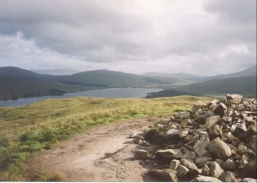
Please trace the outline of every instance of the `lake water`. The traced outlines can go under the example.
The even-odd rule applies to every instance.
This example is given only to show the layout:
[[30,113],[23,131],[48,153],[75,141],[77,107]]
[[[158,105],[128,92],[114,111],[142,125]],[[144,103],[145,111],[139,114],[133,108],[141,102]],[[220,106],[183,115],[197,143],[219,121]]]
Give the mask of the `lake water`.
[[110,89],[93,90],[81,92],[69,93],[59,96],[44,96],[40,97],[24,98],[16,100],[0,101],[0,107],[7,106],[23,106],[32,103],[42,100],[52,98],[68,98],[80,96],[91,97],[110,98],[141,98],[146,97],[147,93],[156,92],[163,90],[161,89],[154,89],[136,88],[108,88]]

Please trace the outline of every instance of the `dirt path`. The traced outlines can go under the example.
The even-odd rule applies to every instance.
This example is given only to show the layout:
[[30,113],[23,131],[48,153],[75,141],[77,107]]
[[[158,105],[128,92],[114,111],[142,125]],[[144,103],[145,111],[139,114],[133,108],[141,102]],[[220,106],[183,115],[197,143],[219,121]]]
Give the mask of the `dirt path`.
[[68,140],[59,143],[55,148],[45,151],[41,154],[33,159],[30,164],[31,170],[36,171],[40,169],[44,169],[54,171],[60,171],[67,177],[67,181],[82,181],[86,182],[91,181],[107,181],[111,182],[116,181],[128,181],[132,182],[139,181],[151,181],[149,177],[142,176],[144,172],[151,168],[159,168],[153,161],[141,166],[139,160],[134,160],[133,149],[144,149],[148,151],[154,151],[157,147],[153,145],[149,146],[143,146],[135,144],[132,139],[128,137],[130,133],[135,132],[139,134],[144,132],[142,130],[153,124],[157,118],[144,118],[142,119],[135,119],[112,124],[99,126],[91,129],[85,133],[77,135]]

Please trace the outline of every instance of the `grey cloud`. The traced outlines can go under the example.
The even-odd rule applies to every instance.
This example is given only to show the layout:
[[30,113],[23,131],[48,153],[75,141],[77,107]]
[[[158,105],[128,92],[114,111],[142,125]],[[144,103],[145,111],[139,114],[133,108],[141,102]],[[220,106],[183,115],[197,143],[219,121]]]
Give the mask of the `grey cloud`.
[[[110,0],[106,1],[98,0],[85,0],[69,1],[59,0],[53,1],[33,0],[21,1],[9,0],[1,2],[0,11],[0,35],[9,36],[15,36],[20,31],[23,35],[22,39],[27,40],[33,40],[36,48],[44,50],[47,49],[52,53],[56,52],[60,55],[80,61],[103,64],[104,68],[108,63],[115,64],[113,63],[129,62],[137,67],[135,63],[140,62],[151,65],[155,69],[159,62],[165,62],[167,66],[174,67],[178,69],[185,68],[189,71],[198,70],[208,68],[208,63],[222,64],[223,59],[226,59],[228,63],[232,63],[237,67],[245,67],[252,64],[256,58],[256,4],[255,0],[197,0],[193,2],[190,0],[158,1],[136,1],[132,0],[128,1]],[[152,3],[157,3],[161,11],[154,13],[158,7],[146,7]],[[222,57],[216,56],[224,54],[224,50],[229,50],[226,56]],[[245,60],[250,60],[245,65],[240,63]],[[248,51],[239,50],[244,47],[247,47]],[[239,49],[236,53],[234,49]],[[141,10],[138,8],[147,8]],[[146,4],[139,5],[143,2]]]
[[205,1],[205,6],[204,6],[206,10],[212,13],[217,13],[220,15],[220,19],[222,20],[229,21],[233,21],[237,23],[241,23],[246,24],[250,23],[251,24],[255,24],[256,22],[256,0],[209,0]]

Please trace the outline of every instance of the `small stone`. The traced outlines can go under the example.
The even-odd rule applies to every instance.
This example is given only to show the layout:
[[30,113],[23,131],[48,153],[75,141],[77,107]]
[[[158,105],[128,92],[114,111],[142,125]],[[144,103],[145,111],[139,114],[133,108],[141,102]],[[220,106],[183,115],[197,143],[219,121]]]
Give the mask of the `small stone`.
[[191,135],[186,135],[188,136],[184,137],[184,139],[186,142],[190,142],[192,140],[193,136]]
[[198,140],[195,144],[193,148],[195,153],[198,155],[199,155],[199,152],[206,148],[209,142],[207,141],[202,141]]
[[217,115],[223,116],[227,111],[227,108],[225,104],[221,103],[219,104],[218,105],[214,107],[213,112]]
[[214,140],[208,143],[210,144],[207,145],[207,149],[216,156],[221,159],[225,159],[229,158],[232,154],[230,147],[225,143],[223,141],[219,140]]
[[134,133],[133,131],[129,136],[129,138],[134,138],[136,135],[135,131]]
[[221,137],[222,135],[222,127],[220,127],[220,126],[216,124],[216,125],[211,126],[208,131],[211,138],[212,137]]
[[242,104],[238,104],[237,109],[239,111],[241,111],[245,109],[244,105]]
[[192,170],[198,170],[198,168],[197,167],[191,159],[181,159],[181,164]]
[[190,114],[191,116],[190,112],[186,112],[183,114],[183,118],[186,119],[190,118]]
[[136,135],[135,137],[134,135],[134,142],[138,144],[139,140],[144,140],[143,136]]
[[239,129],[243,132],[247,132],[246,126],[244,122],[242,123],[236,123],[237,127],[237,129]]
[[183,137],[187,136],[189,132],[189,128],[185,128],[181,131],[180,132],[179,136],[182,137]]
[[253,135],[256,135],[257,133],[257,125],[255,124],[253,124],[248,127],[248,132]]
[[141,144],[139,145],[145,146],[149,146],[150,144],[146,141],[143,140]]
[[172,182],[176,182],[178,181],[177,172],[177,171],[169,169],[165,169],[167,170],[149,170],[148,173],[152,175],[157,178],[159,179],[157,180],[164,181]]
[[185,175],[189,172],[189,169],[186,167],[182,165],[179,165],[177,169],[177,170],[179,177],[183,177]]
[[236,166],[236,163],[234,159],[232,158],[231,158],[227,160],[223,163],[222,162],[222,166],[224,169],[231,170],[235,170]]
[[142,150],[134,150],[135,158],[138,159],[144,160],[147,159],[147,151],[140,149]]
[[213,161],[212,163],[211,161],[210,170],[210,175],[212,175],[219,178],[220,176],[224,171],[223,170],[217,162]]
[[240,160],[239,164],[239,168],[244,169],[245,167],[248,163],[248,161],[244,158],[242,157]]
[[219,178],[221,181],[226,182],[237,182],[237,180],[235,176],[232,172],[228,171],[225,171]]
[[205,128],[209,129],[211,126],[215,125],[220,121],[220,117],[218,116],[211,116],[213,117],[209,117],[206,119]]
[[156,159],[163,161],[170,161],[174,159],[175,158],[181,158],[182,154],[182,152],[178,149],[167,149],[165,150],[159,150],[155,153],[156,157]]
[[199,151],[197,155],[200,157],[212,157],[213,156],[211,152],[205,149],[203,149]]
[[215,159],[215,160],[218,164],[222,164],[224,161],[220,159]]
[[194,113],[203,106],[204,106],[204,103],[203,102],[199,100],[199,101],[196,102],[192,107],[191,112]]
[[243,97],[243,96],[236,94],[227,94],[226,97],[228,101],[232,104],[238,104],[242,101]]
[[256,183],[257,181],[257,179],[249,178],[244,178],[240,181],[243,182],[252,182]]
[[242,155],[247,151],[247,147],[241,144],[239,144],[237,149],[239,154]]
[[186,159],[195,159],[196,158],[196,154],[194,152],[190,151],[186,152],[185,154],[183,154],[181,158]]
[[206,176],[210,175],[210,170],[208,166],[206,165],[204,165],[202,169],[202,173],[205,177]]
[[223,133],[223,137],[225,137],[226,138],[228,143],[231,143],[235,138],[231,132],[225,132],[227,133]]
[[210,157],[196,157],[194,161],[197,166],[198,164],[198,166],[204,163],[204,162],[212,160],[212,158]]
[[227,123],[231,123],[232,121],[232,117],[227,116],[223,116],[222,118],[222,122],[223,121]]
[[180,161],[178,160],[172,160],[170,163],[170,164],[169,168],[175,170],[177,169],[180,164]]
[[214,177],[206,176],[198,176],[198,177],[190,181],[191,182],[222,182],[220,180]]
[[257,145],[256,147],[257,141],[257,135],[253,135],[255,136],[250,136],[247,144],[247,147],[253,151],[255,153],[257,153]]

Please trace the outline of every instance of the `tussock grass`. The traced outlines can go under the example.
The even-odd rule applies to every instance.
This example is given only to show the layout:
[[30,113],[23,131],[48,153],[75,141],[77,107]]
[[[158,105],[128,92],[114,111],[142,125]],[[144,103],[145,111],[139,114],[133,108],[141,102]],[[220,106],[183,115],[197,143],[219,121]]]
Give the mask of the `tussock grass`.
[[30,157],[41,152],[45,149],[49,149],[60,141],[70,138],[72,135],[84,132],[90,128],[98,125],[116,122],[126,119],[137,118],[159,115],[190,109],[193,103],[201,99],[204,103],[212,99],[205,97],[182,96],[180,97],[150,99],[114,99],[94,98],[80,97],[65,99],[49,99],[21,107],[0,107],[0,114],[0,180],[18,181],[31,180],[26,171],[26,160]]

